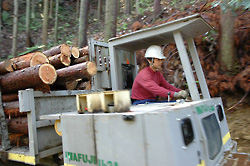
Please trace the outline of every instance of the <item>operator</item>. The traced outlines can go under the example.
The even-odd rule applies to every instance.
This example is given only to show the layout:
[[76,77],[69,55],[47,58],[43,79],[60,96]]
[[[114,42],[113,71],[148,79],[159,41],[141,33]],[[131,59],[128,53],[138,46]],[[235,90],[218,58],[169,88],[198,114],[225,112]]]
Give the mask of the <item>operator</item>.
[[146,49],[145,57],[147,60],[149,64],[149,66],[141,70],[136,77],[133,84],[131,97],[133,105],[140,104],[155,102],[157,102],[156,99],[157,96],[165,97],[178,98],[186,98],[188,95],[187,91],[179,89],[173,86],[167,82],[161,72],[157,71],[162,67],[163,60],[166,58],[163,54],[161,47],[156,45],[152,45]]

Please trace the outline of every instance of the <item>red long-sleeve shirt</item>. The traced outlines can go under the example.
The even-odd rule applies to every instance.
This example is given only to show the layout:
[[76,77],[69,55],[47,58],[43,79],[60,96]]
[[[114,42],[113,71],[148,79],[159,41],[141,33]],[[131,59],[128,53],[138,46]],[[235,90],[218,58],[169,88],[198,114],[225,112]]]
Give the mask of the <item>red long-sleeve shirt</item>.
[[159,71],[154,72],[150,67],[147,67],[140,71],[136,77],[132,87],[132,91],[131,98],[133,99],[140,100],[151,99],[155,99],[157,95],[160,96],[164,97],[168,97],[168,92],[172,93],[170,95],[171,98],[175,97],[174,96],[174,92],[178,92],[182,90],[173,86],[167,82],[162,74],[163,73],[157,72]]

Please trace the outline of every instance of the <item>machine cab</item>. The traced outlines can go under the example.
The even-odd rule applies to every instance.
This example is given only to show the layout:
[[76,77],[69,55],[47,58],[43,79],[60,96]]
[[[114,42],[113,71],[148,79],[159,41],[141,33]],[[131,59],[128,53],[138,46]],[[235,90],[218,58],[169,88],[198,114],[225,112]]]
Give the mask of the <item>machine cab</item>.
[[[206,82],[194,42],[194,38],[213,29],[198,13],[187,17],[169,22],[153,27],[141,30],[110,39],[107,44],[90,40],[91,56],[91,60],[96,61],[98,68],[98,72],[93,81],[94,89],[102,88],[116,91],[126,89],[131,90],[133,81],[138,71],[136,56],[136,50],[145,49],[152,45],[157,45],[161,46],[174,42],[178,51],[189,90],[191,99],[191,102],[179,106],[178,104],[162,109],[164,106],[154,106],[163,113],[170,125],[176,124],[176,131],[179,130],[183,132],[179,138],[183,137],[185,144],[182,148],[190,149],[193,145],[198,149],[196,152],[200,161],[200,165],[215,165],[222,157],[224,151],[234,148],[235,143],[231,140],[223,108],[222,102],[220,98],[211,98]],[[146,110],[147,106],[132,107],[131,110]],[[151,117],[152,113],[145,113],[145,117]],[[146,131],[150,126],[145,125]],[[187,146],[186,141],[190,143],[192,144]],[[158,160],[158,156],[156,156],[155,160]],[[183,153],[186,157],[189,155]],[[175,119],[179,119],[178,123]],[[155,140],[151,142],[159,142]],[[166,154],[164,152],[160,154]]]

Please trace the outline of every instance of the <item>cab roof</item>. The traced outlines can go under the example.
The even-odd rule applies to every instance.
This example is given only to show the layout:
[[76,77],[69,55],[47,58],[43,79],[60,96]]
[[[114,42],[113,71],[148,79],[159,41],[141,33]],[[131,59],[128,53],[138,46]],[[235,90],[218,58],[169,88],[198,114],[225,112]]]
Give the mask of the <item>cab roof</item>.
[[190,38],[195,38],[195,37],[203,34],[211,30],[212,28],[201,16],[200,14],[195,14],[190,16],[172,21],[153,27],[145,29],[140,30],[117,37],[109,39],[109,45],[112,46],[127,50],[137,50],[145,48],[153,44],[160,45],[165,45],[163,44],[174,42],[173,32],[178,31],[180,31],[184,40]]

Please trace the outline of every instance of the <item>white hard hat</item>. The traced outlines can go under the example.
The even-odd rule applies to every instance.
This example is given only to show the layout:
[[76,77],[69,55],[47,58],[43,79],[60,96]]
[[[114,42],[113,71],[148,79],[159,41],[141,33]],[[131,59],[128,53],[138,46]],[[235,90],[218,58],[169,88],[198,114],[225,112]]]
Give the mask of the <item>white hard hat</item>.
[[147,48],[145,55],[145,58],[152,58],[163,59],[167,58],[163,55],[163,52],[160,46],[155,45],[151,45],[151,46]]

